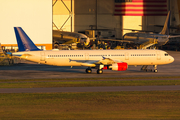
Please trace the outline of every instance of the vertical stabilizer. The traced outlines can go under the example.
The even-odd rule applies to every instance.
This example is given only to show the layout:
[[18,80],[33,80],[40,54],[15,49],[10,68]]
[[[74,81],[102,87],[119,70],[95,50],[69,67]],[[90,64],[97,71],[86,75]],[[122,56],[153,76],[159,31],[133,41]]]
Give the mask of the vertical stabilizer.
[[161,32],[159,33],[165,35],[169,35],[169,31],[170,23],[170,16],[171,12],[169,10],[167,17],[163,28]]
[[41,50],[37,48],[37,47],[28,36],[23,30],[21,27],[14,27],[16,37],[18,45],[19,51],[34,51]]

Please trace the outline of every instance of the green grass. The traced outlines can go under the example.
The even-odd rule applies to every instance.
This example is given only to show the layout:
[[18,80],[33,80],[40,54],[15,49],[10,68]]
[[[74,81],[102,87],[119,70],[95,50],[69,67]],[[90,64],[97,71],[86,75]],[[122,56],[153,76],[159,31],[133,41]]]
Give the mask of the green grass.
[[106,81],[108,80],[96,81],[65,81],[61,81],[55,80],[57,81],[45,81],[47,82],[39,81],[33,82],[31,81],[27,82],[29,81],[22,82],[24,81],[14,82],[8,82],[10,81],[5,82],[1,82],[0,84],[0,88],[38,88],[55,87],[79,87],[102,86],[144,86],[161,85],[180,85],[180,80],[114,80]]
[[109,77],[111,78],[107,77],[98,77],[92,78],[94,77],[86,78],[57,78],[41,79],[0,79],[0,83],[3,82],[20,82],[24,81],[22,82],[29,81],[27,82],[32,81],[34,81],[32,82],[37,81],[60,81],[69,80],[67,81],[71,80],[74,81],[81,80],[85,81],[83,80],[121,80],[128,79],[130,80],[143,79],[141,80],[146,79],[170,79],[177,78],[175,79],[179,78],[180,80],[180,76],[158,76],[156,77],[124,77],[118,78],[120,77],[116,78],[118,77]]
[[[97,120],[128,119],[180,119],[180,91],[158,91],[140,92],[136,92],[107,92],[67,93],[7,93],[9,94],[1,93],[0,96],[0,119],[49,119],[72,120],[76,119],[85,120]],[[102,86],[138,86],[161,85],[180,85],[180,80],[178,75],[174,77],[137,77],[121,78],[79,78],[45,79],[5,80],[0,80],[0,88],[22,88],[57,87],[69,87]],[[177,78],[174,80],[171,78]]]
[[76,119],[89,120],[100,119],[102,120],[123,119],[180,119],[180,91],[153,91],[149,92],[108,92],[72,93],[28,93],[14,94],[16,93],[8,94],[0,94],[0,118],[3,119],[56,119],[65,120]]

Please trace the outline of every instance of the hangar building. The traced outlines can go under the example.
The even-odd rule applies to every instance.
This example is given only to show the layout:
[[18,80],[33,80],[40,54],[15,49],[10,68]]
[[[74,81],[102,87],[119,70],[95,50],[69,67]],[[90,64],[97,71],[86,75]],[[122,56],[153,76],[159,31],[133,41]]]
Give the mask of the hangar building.
[[[52,35],[52,30],[58,30],[74,32],[81,32],[87,30],[92,30],[100,31],[106,37],[115,37],[112,39],[122,39],[123,34],[131,31],[125,29],[147,30],[150,31],[160,32],[162,28],[156,27],[153,25],[163,25],[165,21],[168,11],[171,10],[171,25],[178,28],[179,26],[179,20],[180,16],[179,12],[180,8],[180,0],[39,0],[33,3],[29,1],[33,0],[5,0],[7,1],[0,5],[3,12],[0,12],[0,14],[3,14],[6,19],[0,23],[1,27],[1,33],[4,31],[9,33],[4,37],[0,37],[0,42],[2,46],[6,48],[11,47],[11,48],[17,46],[15,38],[13,31],[12,26],[22,26],[33,41],[37,45],[44,49],[48,50],[53,48]],[[12,9],[9,5],[13,3],[13,6],[18,5]],[[172,32],[179,32],[178,29],[173,29]],[[15,15],[19,17],[14,17],[13,14],[17,14]],[[12,38],[8,38],[8,36],[13,36]],[[19,23],[16,21],[22,21]],[[15,22],[10,23],[14,20]],[[8,17],[5,16],[8,14]],[[25,10],[29,10],[28,12]]]

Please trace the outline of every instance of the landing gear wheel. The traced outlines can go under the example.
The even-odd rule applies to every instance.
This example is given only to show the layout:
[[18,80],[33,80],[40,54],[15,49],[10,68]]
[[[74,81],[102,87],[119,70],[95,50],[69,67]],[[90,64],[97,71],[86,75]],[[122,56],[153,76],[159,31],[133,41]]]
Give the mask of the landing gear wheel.
[[86,71],[86,73],[92,73],[92,72],[91,68],[87,68]]
[[157,73],[159,71],[157,69],[157,65],[154,65],[154,72]]
[[153,71],[156,73],[159,71],[156,69]]
[[147,72],[148,71],[147,67],[149,66],[147,65],[143,65],[141,69],[141,71],[146,71]]
[[103,70],[102,69],[98,69],[97,72],[97,74],[102,74],[103,72]]

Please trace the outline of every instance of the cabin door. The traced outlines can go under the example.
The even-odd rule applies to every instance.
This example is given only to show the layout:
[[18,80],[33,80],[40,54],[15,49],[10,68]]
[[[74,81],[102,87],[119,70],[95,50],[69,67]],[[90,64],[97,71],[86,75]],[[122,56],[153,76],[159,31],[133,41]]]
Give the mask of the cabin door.
[[45,52],[40,52],[40,57],[41,55],[40,60],[41,61],[45,61]]
[[85,53],[85,60],[89,60],[89,54],[87,53]]
[[157,53],[157,60],[161,60],[161,55],[159,51]]
[[129,60],[129,53],[125,53],[125,60]]

